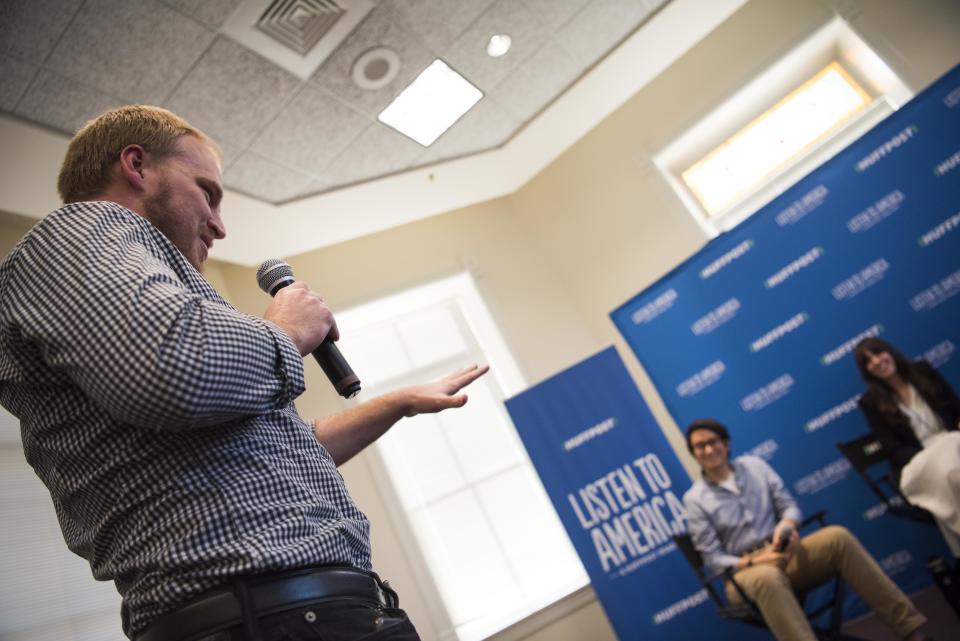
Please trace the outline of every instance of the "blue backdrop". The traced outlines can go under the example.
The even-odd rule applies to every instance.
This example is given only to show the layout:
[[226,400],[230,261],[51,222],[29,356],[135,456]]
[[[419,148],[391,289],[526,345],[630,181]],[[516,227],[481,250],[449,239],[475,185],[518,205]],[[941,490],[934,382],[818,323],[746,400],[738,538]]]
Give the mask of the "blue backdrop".
[[610,621],[620,639],[669,640],[702,638],[704,615],[710,616],[711,639],[748,637],[713,635],[713,614],[704,592],[670,537],[686,530],[686,518],[681,502],[690,480],[643,400],[614,348],[609,348],[507,401],[506,406],[565,528],[581,558]]
[[[908,355],[928,359],[956,387],[960,381],[960,361],[954,348],[960,341],[960,155],[960,71],[957,67],[861,138],[729,233],[722,235],[662,279],[610,314],[652,380],[680,427],[699,417],[714,417],[730,427],[734,454],[749,451],[764,457],[779,471],[806,512],[829,509],[829,519],[848,526],[908,593],[929,584],[924,565],[929,555],[948,553],[936,529],[888,516],[836,448],[835,443],[860,435],[869,429],[855,403],[863,388],[850,351],[860,337],[876,334],[898,346]],[[862,608],[852,599],[849,613]]]

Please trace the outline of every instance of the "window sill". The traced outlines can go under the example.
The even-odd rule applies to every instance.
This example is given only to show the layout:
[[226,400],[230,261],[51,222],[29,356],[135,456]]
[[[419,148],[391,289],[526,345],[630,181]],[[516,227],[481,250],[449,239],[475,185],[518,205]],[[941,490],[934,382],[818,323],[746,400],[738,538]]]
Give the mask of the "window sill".
[[535,612],[521,620],[488,637],[485,641],[519,641],[552,624],[596,601],[597,597],[589,583],[553,603]]

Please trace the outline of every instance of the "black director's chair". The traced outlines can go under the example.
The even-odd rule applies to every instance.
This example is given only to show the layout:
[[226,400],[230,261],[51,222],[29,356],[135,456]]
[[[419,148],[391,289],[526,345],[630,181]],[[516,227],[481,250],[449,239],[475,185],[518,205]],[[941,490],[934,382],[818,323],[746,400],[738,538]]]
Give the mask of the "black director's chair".
[[[768,628],[756,604],[748,598],[741,586],[735,581],[733,568],[728,568],[720,572],[708,574],[701,556],[695,547],[689,533],[672,537],[714,603],[720,618],[736,621],[764,629]],[[832,581],[833,589],[829,600],[823,604],[805,612],[817,638],[823,641],[866,641],[861,638],[844,635],[841,631],[845,586],[846,585],[838,574]],[[731,583],[742,599],[742,603],[732,603],[725,597],[722,585],[724,581]],[[805,519],[801,525],[801,529],[814,522],[818,522],[821,528],[825,525],[825,511],[820,511]],[[823,615],[830,611],[829,622],[827,628],[814,623]],[[797,593],[798,602],[804,607],[807,593]]]
[[869,433],[849,441],[837,443],[836,446],[861,478],[884,505],[887,513],[893,516],[931,525],[935,525],[935,521],[930,513],[908,502],[891,480],[890,473],[876,473],[878,465],[887,470],[887,456],[880,441],[873,434]]

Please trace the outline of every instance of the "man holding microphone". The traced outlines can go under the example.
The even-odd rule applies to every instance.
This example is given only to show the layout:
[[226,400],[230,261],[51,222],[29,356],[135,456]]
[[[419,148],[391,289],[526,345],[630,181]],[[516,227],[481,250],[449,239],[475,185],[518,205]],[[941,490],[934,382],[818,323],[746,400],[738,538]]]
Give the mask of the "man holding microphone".
[[223,193],[219,150],[207,136],[171,112],[154,107],[130,106],[110,111],[91,121],[72,138],[57,183],[65,205],[34,226],[0,266],[0,403],[21,419],[25,456],[50,492],[68,547],[89,561],[95,578],[114,581],[122,597],[122,625],[128,637],[142,641],[210,641],[274,639],[281,629],[291,639],[418,640],[393,591],[372,572],[368,522],[350,497],[336,466],[351,458],[405,416],[463,406],[467,399],[460,390],[486,372],[486,366],[464,368],[436,382],[399,390],[330,417],[304,422],[292,403],[304,390],[303,359],[329,337],[338,338],[336,323],[321,297],[299,281],[277,291],[262,318],[241,314],[218,295],[199,272],[213,243],[227,234],[219,209]]

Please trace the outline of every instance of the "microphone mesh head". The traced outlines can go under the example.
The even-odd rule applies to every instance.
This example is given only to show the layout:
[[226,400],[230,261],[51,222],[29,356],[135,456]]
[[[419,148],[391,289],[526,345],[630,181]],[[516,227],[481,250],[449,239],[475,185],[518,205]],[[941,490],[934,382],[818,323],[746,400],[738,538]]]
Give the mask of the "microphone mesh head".
[[261,263],[256,273],[256,277],[259,287],[265,292],[270,294],[275,284],[280,280],[287,278],[294,280],[292,268],[284,261],[277,259],[269,259]]

